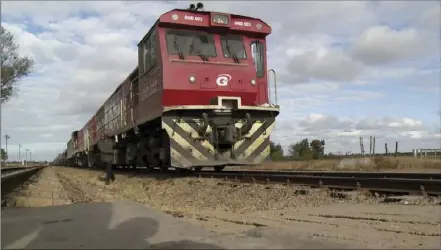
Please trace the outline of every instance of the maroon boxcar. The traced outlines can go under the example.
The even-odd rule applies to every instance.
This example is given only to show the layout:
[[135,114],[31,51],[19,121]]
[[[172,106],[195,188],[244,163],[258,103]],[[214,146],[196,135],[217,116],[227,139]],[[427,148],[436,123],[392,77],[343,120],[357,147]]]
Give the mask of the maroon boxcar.
[[271,33],[271,27],[259,19],[232,14],[202,11],[192,7],[188,9],[175,9],[162,15],[138,45],[138,65],[105,102],[92,119],[78,135],[77,140],[84,145],[74,156],[86,159],[90,165],[99,165],[99,151],[95,145],[102,134],[113,136],[116,143],[115,154],[115,164],[155,167],[165,170],[169,167],[199,169],[203,167],[214,167],[217,171],[228,165],[242,165],[259,164],[270,155],[270,144],[269,137],[275,124],[275,118],[279,112],[279,106],[270,101],[266,52],[266,36]]

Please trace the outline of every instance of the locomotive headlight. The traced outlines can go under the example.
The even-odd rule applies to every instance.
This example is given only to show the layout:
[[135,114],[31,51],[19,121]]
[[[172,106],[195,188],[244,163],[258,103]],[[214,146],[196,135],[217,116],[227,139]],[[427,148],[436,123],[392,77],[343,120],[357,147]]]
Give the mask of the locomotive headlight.
[[255,85],[256,83],[256,81],[255,80],[251,80],[251,85]]
[[189,82],[192,83],[194,83],[196,79],[195,78],[194,76],[190,76],[189,78]]

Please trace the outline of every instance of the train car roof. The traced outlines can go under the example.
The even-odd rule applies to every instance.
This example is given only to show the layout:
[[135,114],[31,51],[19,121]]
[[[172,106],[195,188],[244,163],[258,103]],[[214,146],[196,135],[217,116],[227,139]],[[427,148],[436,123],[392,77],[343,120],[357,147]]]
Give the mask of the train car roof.
[[101,107],[99,108],[95,114],[103,107],[104,107],[104,104],[112,98],[118,91],[123,85],[126,80],[130,80],[135,78],[138,76],[136,76],[138,71],[138,67],[137,65],[133,71],[122,81],[110,95],[103,103]]
[[132,80],[136,78],[137,76],[138,70],[138,66],[135,67],[135,68],[117,87],[103,103],[92,116],[82,127],[82,128],[77,131],[80,131],[86,129],[88,124],[90,123],[100,110],[104,108],[106,102],[110,100],[117,92],[122,87],[124,83],[127,79]]

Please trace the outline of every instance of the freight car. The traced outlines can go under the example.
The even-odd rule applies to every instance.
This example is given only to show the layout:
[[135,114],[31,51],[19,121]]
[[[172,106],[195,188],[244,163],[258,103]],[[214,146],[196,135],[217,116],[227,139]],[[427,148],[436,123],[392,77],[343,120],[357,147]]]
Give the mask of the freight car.
[[54,165],[66,165],[67,163],[67,150],[64,150],[62,153],[58,154],[56,158],[55,158],[51,164]]
[[[276,96],[275,70],[267,71],[266,38],[271,32],[271,27],[260,19],[233,14],[203,11],[203,5],[199,3],[187,9],[175,9],[162,14],[150,30],[138,44],[138,65],[117,88],[82,129],[73,132],[67,147],[66,155],[68,164],[87,167],[101,166],[100,153],[96,143],[105,135],[112,137],[116,144],[114,152],[114,165],[127,165],[150,168],[157,167],[164,171],[169,167],[199,170],[204,167],[211,167],[219,171],[228,165],[250,165],[259,164],[270,155],[270,143],[269,138],[279,111],[276,98],[272,104],[270,92],[273,88]],[[270,71],[274,74],[273,87],[268,82]]]

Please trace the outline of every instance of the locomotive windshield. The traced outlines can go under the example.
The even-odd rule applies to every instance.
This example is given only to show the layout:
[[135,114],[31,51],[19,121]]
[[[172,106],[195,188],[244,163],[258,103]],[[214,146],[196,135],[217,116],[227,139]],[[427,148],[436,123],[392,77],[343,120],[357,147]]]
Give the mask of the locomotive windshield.
[[241,36],[233,35],[227,35],[225,36],[221,36],[221,42],[224,55],[224,56],[228,58],[231,57],[235,59],[246,59],[246,54],[243,41]]
[[169,54],[177,54],[181,57],[189,55],[196,56],[211,57],[215,57],[217,56],[213,38],[213,36],[209,34],[201,32],[190,31],[174,30],[168,30],[166,37],[167,45],[167,49]]

